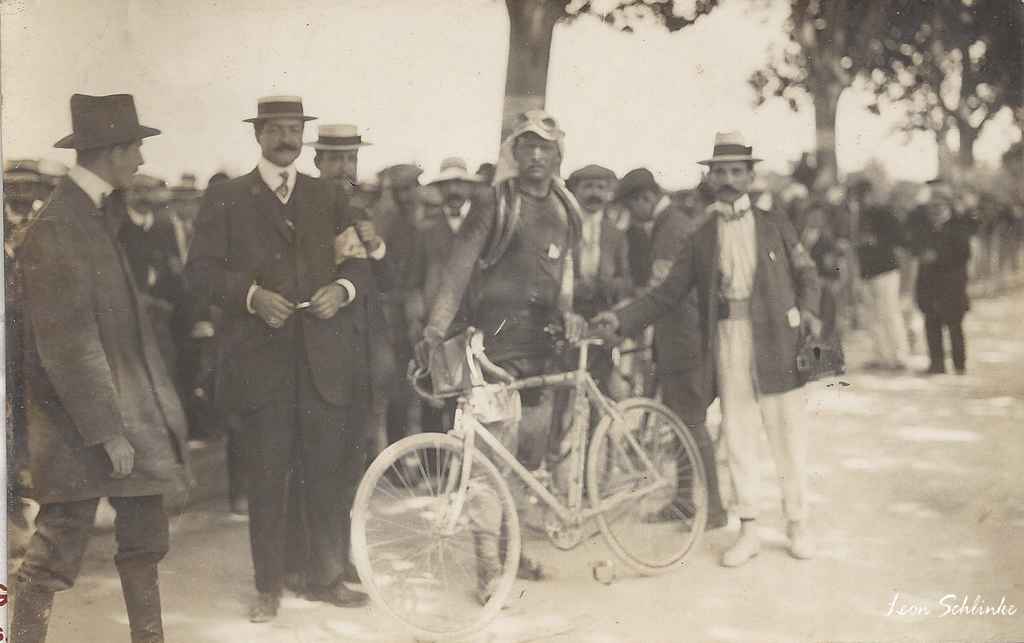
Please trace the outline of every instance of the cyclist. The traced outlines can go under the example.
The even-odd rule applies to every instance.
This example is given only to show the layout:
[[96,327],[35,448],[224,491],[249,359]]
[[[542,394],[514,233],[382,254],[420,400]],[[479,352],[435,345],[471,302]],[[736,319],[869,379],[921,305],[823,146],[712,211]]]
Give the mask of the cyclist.
[[[568,341],[576,341],[585,329],[583,318],[573,313],[573,250],[577,245],[581,229],[579,205],[557,176],[563,155],[564,134],[553,117],[541,110],[532,110],[518,116],[511,133],[502,144],[493,188],[477,194],[453,247],[445,272],[447,278],[436,298],[416,352],[420,367],[426,367],[435,348],[453,332],[452,324],[464,302],[468,323],[484,332],[486,355],[518,378],[536,375],[552,369],[553,341],[546,329],[551,323],[564,323]],[[481,603],[486,600],[500,567],[501,510],[496,496],[475,492],[469,499],[467,511],[473,525]],[[528,392],[522,395],[522,418],[490,429],[512,453],[518,453],[520,426],[534,435],[523,446],[534,452],[524,459],[527,466],[537,467],[546,447],[553,416],[552,395]],[[525,555],[521,557],[519,577],[540,580],[544,575],[541,567]]]

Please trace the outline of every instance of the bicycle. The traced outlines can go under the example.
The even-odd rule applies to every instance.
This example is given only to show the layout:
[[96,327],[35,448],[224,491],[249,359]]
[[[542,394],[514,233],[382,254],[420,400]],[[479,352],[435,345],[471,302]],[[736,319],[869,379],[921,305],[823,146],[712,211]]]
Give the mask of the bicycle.
[[[453,427],[448,433],[427,433],[406,437],[387,448],[371,464],[359,485],[352,510],[352,550],[359,575],[372,600],[419,638],[453,640],[474,634],[496,617],[511,592],[519,563],[521,541],[518,515],[513,497],[500,469],[519,478],[547,509],[547,537],[560,549],[573,548],[594,533],[583,528],[593,519],[612,552],[640,575],[653,575],[679,568],[701,538],[707,519],[707,486],[697,446],[683,422],[663,404],[647,398],[632,398],[616,403],[605,396],[587,370],[588,349],[601,341],[587,338],[577,344],[579,355],[576,370],[517,379],[485,357],[481,333],[470,328],[466,333],[465,364],[476,375],[470,388],[436,396],[420,384],[424,371],[409,372],[418,395],[435,400],[458,398]],[[573,420],[569,433],[568,492],[565,502],[521,464],[484,425],[515,412],[519,390],[542,387],[571,389],[575,394]],[[489,598],[480,605],[473,590],[478,587],[477,544],[472,517],[475,499],[487,497],[500,509],[501,569],[497,571]],[[590,437],[590,405],[600,410],[601,419]],[[650,520],[668,506],[677,519],[667,522]],[[584,505],[584,485],[589,505]]]

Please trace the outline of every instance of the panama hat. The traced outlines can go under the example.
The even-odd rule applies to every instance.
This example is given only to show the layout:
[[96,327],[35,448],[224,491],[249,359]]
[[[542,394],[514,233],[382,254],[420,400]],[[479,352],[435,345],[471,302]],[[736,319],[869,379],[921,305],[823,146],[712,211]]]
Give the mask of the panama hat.
[[456,157],[450,157],[445,159],[441,162],[440,171],[429,183],[434,184],[450,181],[457,180],[476,183],[481,181],[481,177],[469,173],[467,164],[462,158]]
[[703,165],[710,165],[714,163],[740,161],[759,162],[763,160],[752,156],[752,147],[747,144],[744,135],[737,131],[716,132],[712,157],[698,162]]

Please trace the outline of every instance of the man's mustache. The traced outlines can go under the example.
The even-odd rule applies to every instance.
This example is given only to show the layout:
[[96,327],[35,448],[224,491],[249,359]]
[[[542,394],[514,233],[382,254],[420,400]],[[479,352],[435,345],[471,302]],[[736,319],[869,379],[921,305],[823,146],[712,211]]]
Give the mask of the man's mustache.
[[599,206],[603,204],[603,199],[599,197],[595,196],[594,197],[590,197],[584,200],[584,204],[590,206]]
[[299,147],[298,146],[286,143],[282,143],[275,148],[275,151],[298,151]]
[[729,185],[719,187],[717,191],[717,196],[722,197],[726,197],[739,196],[740,191]]

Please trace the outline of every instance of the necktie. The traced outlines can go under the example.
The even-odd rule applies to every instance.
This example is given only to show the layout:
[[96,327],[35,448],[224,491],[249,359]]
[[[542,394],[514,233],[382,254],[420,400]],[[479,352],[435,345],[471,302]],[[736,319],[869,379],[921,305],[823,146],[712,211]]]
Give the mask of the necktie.
[[275,191],[281,201],[286,201],[289,193],[288,182],[288,172],[283,171],[279,175],[282,179],[281,183]]
[[103,213],[104,222],[108,230],[117,238],[124,220],[127,216],[127,210],[124,206],[122,198],[122,194],[120,190],[115,190],[101,198],[100,208]]

